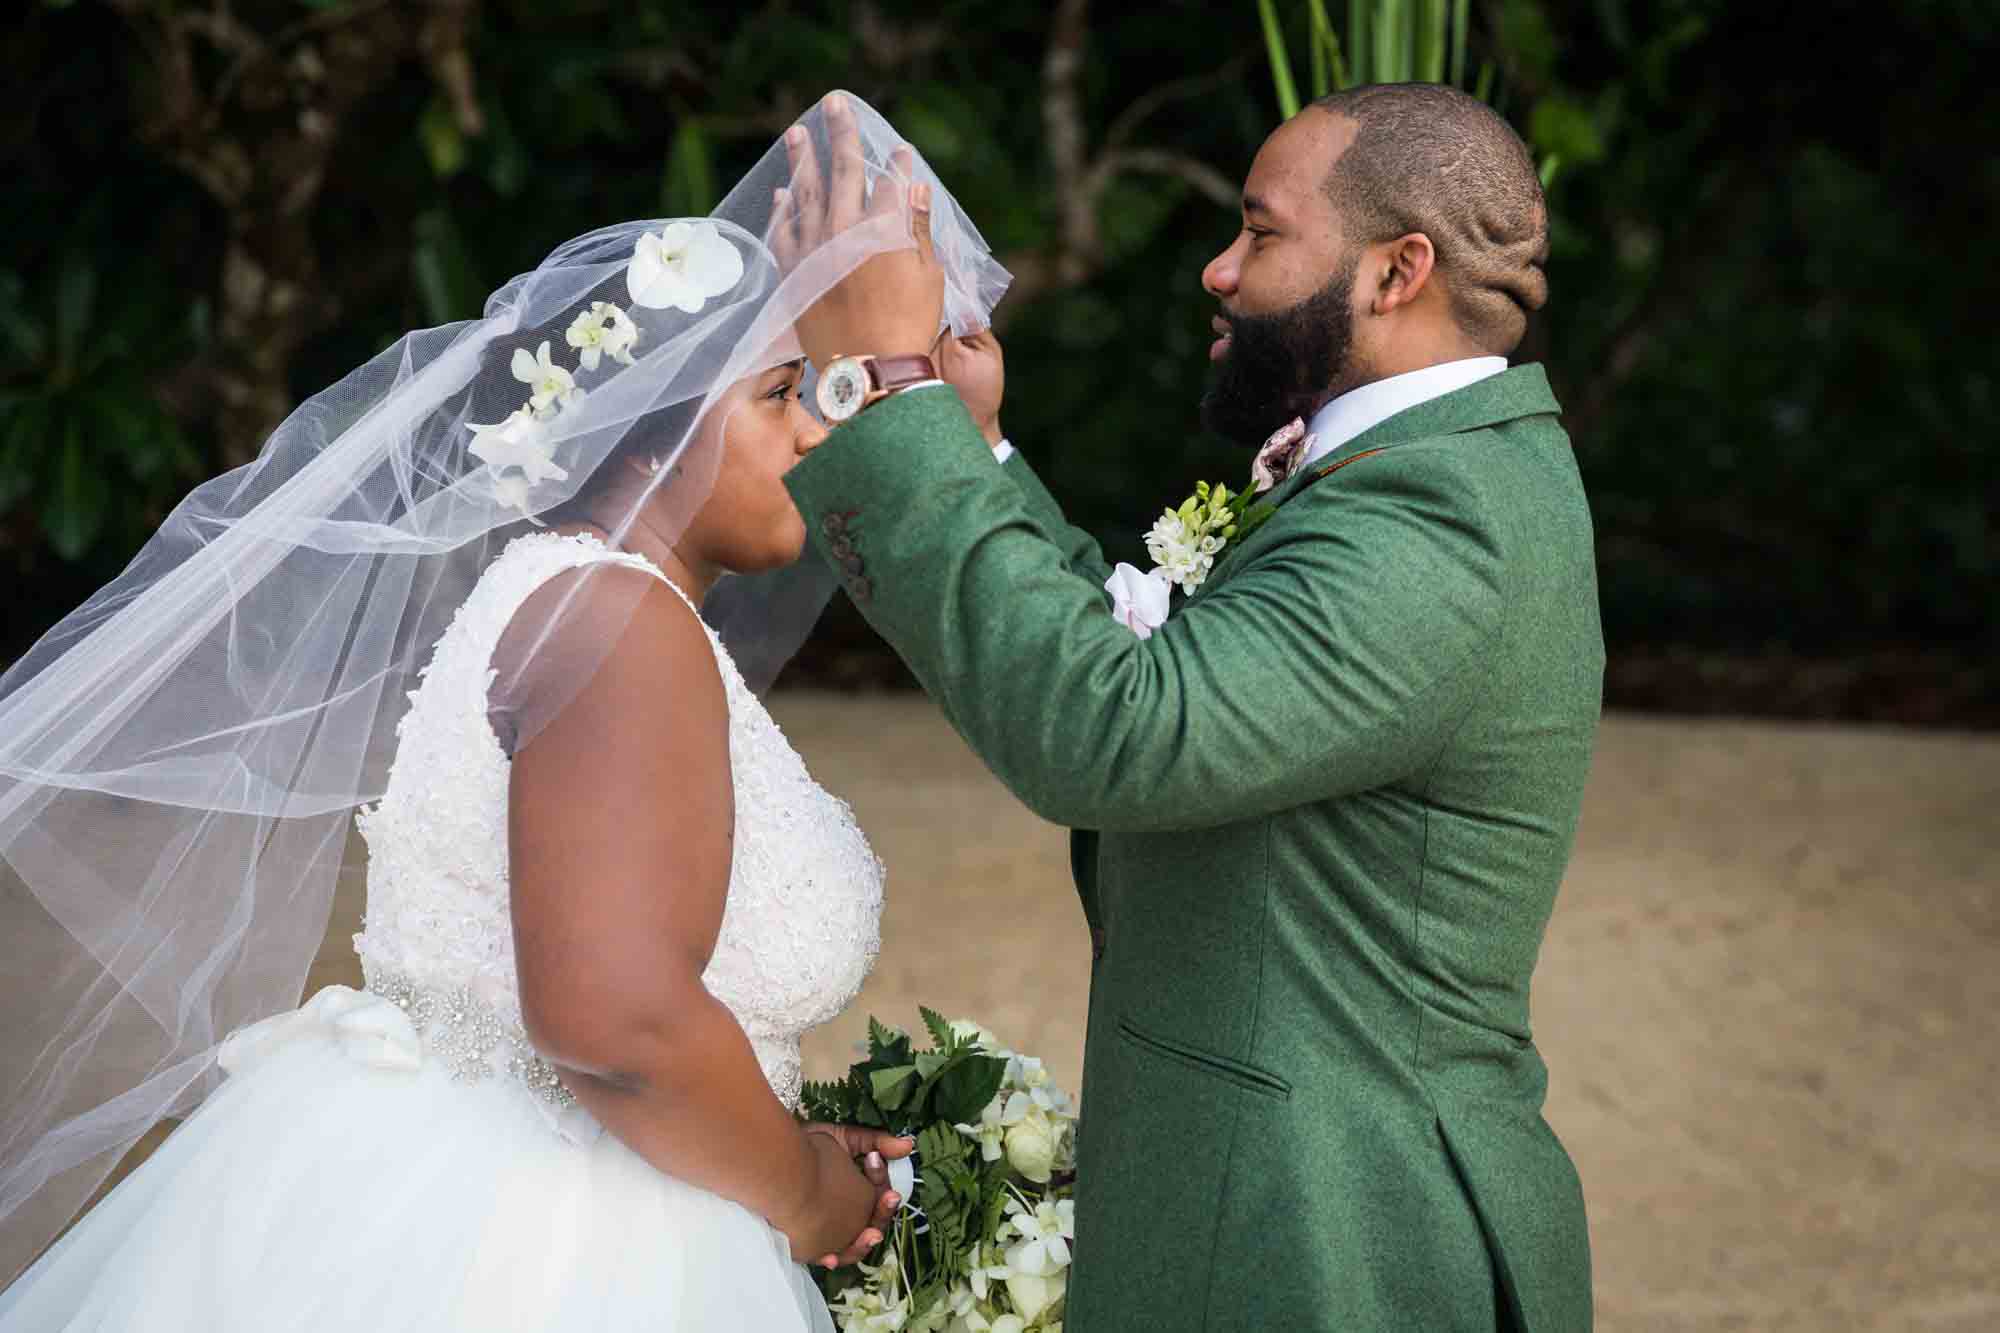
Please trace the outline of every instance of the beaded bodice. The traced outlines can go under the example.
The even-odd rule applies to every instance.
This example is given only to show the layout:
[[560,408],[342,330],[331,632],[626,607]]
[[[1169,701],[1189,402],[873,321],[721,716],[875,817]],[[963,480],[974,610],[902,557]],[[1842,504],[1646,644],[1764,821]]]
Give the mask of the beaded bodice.
[[[520,1079],[558,1108],[572,1100],[552,1070],[530,1050],[521,1026],[508,897],[508,760],[487,719],[492,655],[509,620],[537,587],[561,572],[597,561],[614,561],[661,576],[644,557],[612,551],[591,537],[535,533],[516,539],[488,568],[441,638],[398,727],[398,745],[383,798],[357,820],[369,850],[366,915],[355,943],[370,988],[409,1011],[427,1050],[464,1079],[499,1073]],[[844,803],[817,786],[712,631],[708,632],[727,695],[737,829],[724,916],[704,984],[741,1023],[773,1089],[788,1107],[796,1107],[800,1089],[799,1037],[840,1012],[855,997],[878,951],[883,872]]]

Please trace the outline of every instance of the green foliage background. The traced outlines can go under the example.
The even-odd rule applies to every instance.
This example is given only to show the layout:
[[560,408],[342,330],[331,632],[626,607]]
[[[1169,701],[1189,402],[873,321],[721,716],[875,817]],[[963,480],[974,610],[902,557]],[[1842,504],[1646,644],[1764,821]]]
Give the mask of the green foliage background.
[[[187,487],[239,459],[272,408],[324,386],[408,328],[477,315],[483,294],[569,236],[616,218],[703,211],[801,107],[833,85],[867,96],[920,145],[1024,281],[1001,326],[1010,368],[1006,427],[1078,518],[1129,559],[1152,512],[1206,478],[1236,482],[1246,461],[1198,428],[1210,301],[1198,274],[1236,225],[1197,169],[1235,184],[1278,114],[1257,5],[1024,3],[1011,0],[709,6],[654,0],[243,3],[81,0],[29,9],[0,57],[13,96],[0,135],[8,204],[0,263],[0,569],[8,579],[3,660],[117,570]],[[1552,302],[1519,355],[1549,364],[1593,496],[1615,701],[1993,723],[2000,572],[1993,335],[2000,271],[1989,255],[2000,205],[1998,8],[1982,0],[1747,5],[1715,0],[1493,0],[1470,4],[1468,71],[1491,68],[1493,98],[1557,172]],[[1079,181],[1050,155],[1051,50],[1068,42],[1083,54],[1072,110],[1090,154],[1139,149],[1175,164],[1106,172],[1090,198],[1096,233],[1080,251],[1063,218]],[[827,679],[867,644],[850,612],[835,613],[801,665]],[[1309,52],[1307,6],[1276,4],[1295,52]]]

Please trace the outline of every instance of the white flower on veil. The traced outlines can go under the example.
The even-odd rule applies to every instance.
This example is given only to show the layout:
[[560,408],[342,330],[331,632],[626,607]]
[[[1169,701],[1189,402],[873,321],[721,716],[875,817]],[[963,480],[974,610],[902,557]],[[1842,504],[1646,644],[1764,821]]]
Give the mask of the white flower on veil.
[[642,233],[627,269],[627,284],[633,303],[646,308],[674,307],[688,314],[699,313],[708,300],[732,289],[743,276],[744,262],[735,245],[722,236],[713,222],[672,222],[659,233]]
[[504,507],[517,510],[537,526],[545,526],[535,515],[530,506],[530,484],[525,477],[492,473],[490,484],[494,498]]
[[496,471],[510,467],[521,469],[530,485],[546,480],[566,480],[569,472],[553,461],[552,449],[546,441],[547,423],[529,406],[523,406],[498,423],[467,423],[475,438],[468,450]]
[[524,349],[515,349],[510,369],[516,378],[531,387],[530,407],[537,416],[548,417],[582,397],[584,391],[577,386],[570,371],[550,360],[550,341],[544,340],[532,356]]
[[635,364],[631,351],[639,336],[639,328],[622,308],[611,302],[594,301],[570,323],[565,333],[567,343],[578,350],[583,370],[595,371],[604,354],[625,367]]

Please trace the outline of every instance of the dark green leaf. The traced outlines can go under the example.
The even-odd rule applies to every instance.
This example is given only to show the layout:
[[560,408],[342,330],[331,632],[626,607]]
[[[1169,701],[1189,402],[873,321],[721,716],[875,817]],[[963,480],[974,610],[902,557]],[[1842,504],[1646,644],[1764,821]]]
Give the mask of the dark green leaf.
[[874,1071],[870,1076],[871,1091],[876,1103],[886,1111],[897,1111],[919,1084],[917,1069],[913,1064]]
[[32,317],[26,304],[24,286],[18,274],[0,270],[0,340],[4,340],[5,353],[12,360],[30,363],[39,362],[47,351],[47,339],[44,330]]
[[443,180],[456,174],[464,165],[466,157],[465,140],[451,108],[441,96],[433,99],[425,108],[419,120],[418,131],[427,158],[435,175]]
[[934,1108],[939,1119],[949,1123],[976,1123],[1005,1080],[1006,1062],[987,1056],[972,1056],[953,1066],[940,1077],[933,1099]]
[[1529,118],[1528,138],[1541,155],[1575,163],[1589,164],[1602,161],[1607,153],[1592,110],[1565,95],[1552,93],[1537,99]]
[[435,208],[418,215],[414,225],[415,243],[411,252],[412,273],[427,323],[435,325],[477,317],[483,306],[487,287],[476,273],[459,229],[447,209]]
[[55,329],[55,344],[57,355],[66,364],[72,364],[89,325],[97,287],[97,272],[83,254],[72,252],[64,257],[57,282]]
[[0,512],[4,512],[35,489],[40,471],[41,457],[48,447],[42,433],[49,416],[46,406],[38,400],[29,400],[9,408],[0,415]]
[[720,201],[708,138],[698,118],[683,113],[676,132],[664,172],[661,191],[663,211],[666,215],[688,217],[706,216]]
[[85,556],[103,528],[111,486],[103,470],[92,465],[86,454],[80,423],[73,417],[66,422],[53,490],[47,495],[41,517],[44,534],[53,549],[65,560],[76,561]]

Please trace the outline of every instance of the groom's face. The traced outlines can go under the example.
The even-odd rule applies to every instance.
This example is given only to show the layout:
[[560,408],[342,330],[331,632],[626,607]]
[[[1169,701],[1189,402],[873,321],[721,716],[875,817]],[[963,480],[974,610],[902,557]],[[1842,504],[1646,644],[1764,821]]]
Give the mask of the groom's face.
[[1257,156],[1242,192],[1242,231],[1204,270],[1203,286],[1222,303],[1211,353],[1217,375],[1202,404],[1204,422],[1220,435],[1253,447],[1292,417],[1310,414],[1318,405],[1360,380],[1353,362],[1353,298],[1360,253],[1344,239],[1339,215],[1323,186],[1332,165],[1354,136],[1353,123],[1316,109],[1289,121],[1270,136]]

